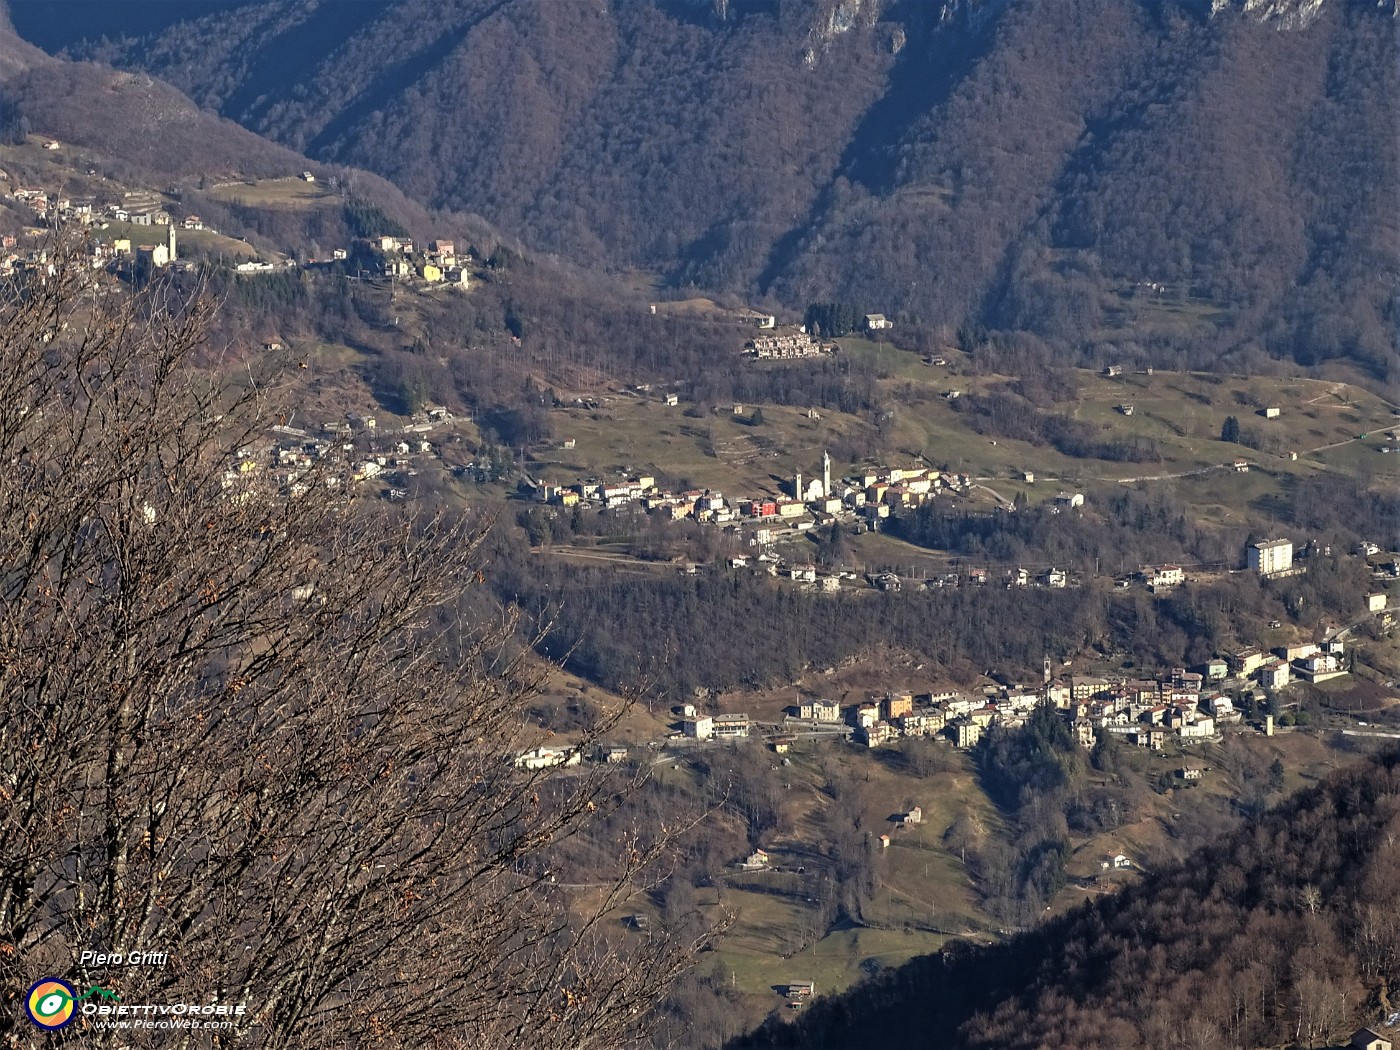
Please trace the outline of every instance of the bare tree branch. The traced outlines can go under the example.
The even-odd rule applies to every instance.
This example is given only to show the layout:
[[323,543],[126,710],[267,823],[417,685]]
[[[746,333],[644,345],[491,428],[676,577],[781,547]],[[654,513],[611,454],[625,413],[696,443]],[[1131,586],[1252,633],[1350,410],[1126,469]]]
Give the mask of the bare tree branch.
[[[111,294],[60,252],[56,276],[9,290],[0,304],[0,978],[5,997],[46,973],[118,988],[125,1002],[247,1002],[234,1033],[122,1033],[126,1044],[281,1047],[446,1045],[624,1047],[699,946],[657,936],[627,950],[606,921],[664,856],[675,832],[640,830],[623,843],[602,894],[572,896],[549,880],[549,851],[618,805],[637,782],[600,764],[575,773],[517,769],[527,706],[541,683],[511,616],[471,623],[448,610],[483,579],[486,520],[466,513],[413,518],[359,495],[346,466],[326,458],[284,492],[264,466],[263,432],[276,420],[277,377],[250,375],[234,387],[193,364],[211,317],[208,303],[151,288],[139,295]],[[100,970],[81,964],[82,951],[167,951],[168,966]],[[613,710],[579,746],[587,749],[624,714]],[[47,1037],[12,1027],[13,1046]],[[0,1036],[19,1015],[3,1011]]]

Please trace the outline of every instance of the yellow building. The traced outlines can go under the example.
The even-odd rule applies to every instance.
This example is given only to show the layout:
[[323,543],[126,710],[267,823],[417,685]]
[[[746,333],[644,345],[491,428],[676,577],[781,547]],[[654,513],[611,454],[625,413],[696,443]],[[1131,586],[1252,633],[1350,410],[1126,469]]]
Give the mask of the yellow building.
[[884,699],[885,715],[886,719],[891,721],[904,715],[911,714],[913,707],[912,695],[906,694],[892,694]]
[[430,283],[439,282],[443,280],[443,273],[441,268],[433,264],[429,263],[423,265],[421,273],[424,280]]

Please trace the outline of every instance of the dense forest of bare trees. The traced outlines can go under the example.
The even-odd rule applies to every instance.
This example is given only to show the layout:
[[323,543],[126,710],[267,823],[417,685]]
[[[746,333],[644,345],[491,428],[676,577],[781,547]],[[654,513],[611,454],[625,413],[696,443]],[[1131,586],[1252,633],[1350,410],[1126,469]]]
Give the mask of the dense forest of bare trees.
[[[277,419],[278,387],[248,373],[232,388],[194,362],[207,353],[208,303],[157,283],[138,295],[96,287],[75,262],[61,256],[54,276],[7,289],[0,314],[0,745],[0,1038],[24,1047],[45,1036],[20,1020],[17,992],[47,973],[116,989],[124,1003],[246,1003],[246,1016],[212,1045],[343,1046],[348,1039],[405,1047],[436,1039],[464,1046],[620,1046],[637,1034],[690,953],[664,932],[628,943],[606,917],[670,844],[670,832],[623,821],[612,824],[610,862],[597,868],[600,889],[579,900],[553,880],[548,859],[591,822],[610,817],[637,785],[614,771],[566,777],[517,768],[513,756],[537,740],[521,727],[538,679],[507,615],[487,601],[465,616],[455,599],[464,591],[485,592],[481,550],[487,522],[477,515],[402,516],[357,496],[330,462],[307,473],[290,497],[244,459],[257,433]],[[165,951],[168,966],[108,969],[81,962],[81,952]],[[597,714],[582,737],[583,749],[623,713],[623,705]],[[171,1032],[125,1032],[126,1045],[171,1045]]]
[[[525,540],[540,526],[527,514],[525,533],[501,531],[493,549],[498,594],[550,628],[536,642],[541,651],[607,688],[626,689],[644,682],[666,695],[681,696],[696,688],[731,690],[791,681],[811,669],[832,667],[885,643],[923,653],[957,677],[973,677],[990,667],[1015,675],[1038,671],[1045,654],[1131,654],[1145,666],[1193,665],[1255,639],[1272,618],[1311,624],[1350,617],[1370,585],[1364,566],[1339,552],[1310,560],[1307,574],[1267,586],[1244,574],[1159,595],[1110,588],[1103,580],[1068,590],[968,586],[893,593],[817,594],[743,572],[650,577],[579,568],[526,553]],[[1091,571],[1101,556],[1105,572],[1166,556],[1177,557],[1184,549],[1174,532],[1216,556],[1238,560],[1240,547],[1211,539],[1161,504],[1127,491],[1120,512],[1139,521],[1140,535],[1128,524],[1071,523],[1068,516],[921,514],[913,518],[909,538],[941,543],[960,553],[1058,563]],[[645,550],[649,518],[627,522],[613,517],[607,527],[613,536],[631,536]],[[713,538],[714,530],[701,530],[697,545]]]

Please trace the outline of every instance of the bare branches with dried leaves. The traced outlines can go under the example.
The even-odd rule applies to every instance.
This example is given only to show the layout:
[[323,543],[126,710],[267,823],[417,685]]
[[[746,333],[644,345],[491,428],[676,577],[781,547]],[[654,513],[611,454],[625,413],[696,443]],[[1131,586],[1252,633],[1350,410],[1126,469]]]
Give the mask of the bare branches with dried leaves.
[[[550,881],[547,851],[625,798],[636,782],[601,765],[565,774],[517,769],[525,705],[539,687],[508,615],[469,623],[444,611],[480,579],[486,521],[468,514],[414,518],[359,495],[343,469],[326,460],[300,478],[294,496],[279,490],[250,454],[275,420],[275,387],[248,377],[234,386],[192,364],[204,341],[211,308],[198,296],[105,289],[61,254],[52,276],[12,290],[0,307],[0,998],[0,1032],[18,1047],[49,1037],[23,1026],[14,998],[47,973],[115,988],[126,1002],[245,1002],[248,1011],[231,1032],[123,1032],[126,1045],[431,1046],[624,1047],[698,947],[658,935],[624,949],[606,920],[665,852],[672,833],[639,829],[620,849],[605,890],[581,901]],[[82,951],[166,951],[167,966],[96,970],[81,964]],[[85,1017],[71,1031],[110,1046]]]

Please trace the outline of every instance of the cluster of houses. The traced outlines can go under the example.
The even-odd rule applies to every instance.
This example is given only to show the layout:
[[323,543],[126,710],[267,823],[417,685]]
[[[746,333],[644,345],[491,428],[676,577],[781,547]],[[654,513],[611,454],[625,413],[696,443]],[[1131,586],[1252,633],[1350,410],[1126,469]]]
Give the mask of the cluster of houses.
[[951,691],[920,694],[897,692],[844,707],[834,701],[821,698],[803,699],[788,715],[797,721],[814,724],[845,725],[853,727],[853,737],[857,743],[873,748],[894,742],[903,737],[945,736],[960,748],[972,748],[979,742],[983,731],[996,721],[1011,726],[1023,724],[1026,716],[1044,698],[1041,694],[1021,693],[1009,694],[997,702],[984,698],[973,699]]
[[892,509],[917,506],[941,492],[964,494],[972,487],[970,476],[922,467],[881,469],[832,481],[830,456],[824,452],[821,475],[807,479],[799,472],[792,481],[789,496],[749,496],[732,499],[717,490],[697,489],[675,492],[658,487],[653,476],[639,475],[613,481],[591,480],[568,486],[541,484],[535,490],[540,501],[568,507],[584,505],[613,509],[631,505],[678,520],[687,519],[705,523],[723,524],[741,521],[785,523],[800,531],[856,515],[872,521],[888,517]]
[[[603,509],[633,508],[679,520],[723,526],[759,552],[730,556],[727,566],[784,578],[815,590],[836,591],[844,580],[859,578],[852,572],[823,573],[811,562],[787,562],[768,551],[785,529],[801,532],[838,522],[853,523],[857,530],[876,527],[894,511],[916,507],[940,494],[966,495],[973,486],[969,475],[922,467],[884,468],[833,480],[830,456],[824,452],[820,474],[807,478],[800,472],[790,481],[788,495],[731,498],[716,490],[698,488],[675,492],[658,486],[654,476],[642,474],[611,481],[590,480],[566,486],[540,482],[533,491],[540,501],[568,508],[582,506]],[[865,582],[879,590],[927,589],[1000,583],[1008,587],[1068,588],[1073,582],[1069,571],[1052,565],[1036,571],[1021,566],[998,574],[976,566],[923,579],[906,578],[886,571],[868,574]],[[1159,587],[1184,580],[1184,572],[1178,565],[1146,570]],[[1082,494],[1062,494],[1065,506],[1083,506]]]
[[[810,358],[832,353],[838,348],[835,343],[818,339],[808,331],[807,325],[777,326],[775,316],[754,312],[741,319],[741,324],[755,326],[769,334],[755,336],[747,340],[743,349],[743,354],[758,360],[784,360]],[[892,329],[895,324],[883,314],[866,314],[863,319],[863,329],[870,333]],[[656,313],[656,306],[652,305],[652,313]]]
[[[889,571],[866,572],[862,578],[869,587],[885,592],[926,591],[964,586],[987,586],[997,582],[1007,587],[1043,587],[1057,589],[1069,587],[1074,579],[1068,571],[1054,566],[1035,572],[1022,566],[997,575],[981,566],[919,578],[903,576]],[[750,544],[766,546],[758,555],[738,554],[727,559],[728,566],[786,579],[809,590],[831,592],[839,590],[844,582],[862,580],[861,574],[847,570],[824,572],[811,562],[788,562],[765,548],[774,541],[770,529],[756,528],[750,534]],[[688,573],[699,572],[698,567],[686,568]]]
[[[1292,541],[1282,540],[1264,544],[1255,544],[1247,548],[1247,561],[1251,570],[1266,578],[1294,575],[1303,571],[1292,564]],[[1186,570],[1181,566],[1176,564],[1142,565],[1135,573],[1115,579],[1118,587],[1128,587],[1135,581],[1145,585],[1148,590],[1155,592],[1169,590],[1187,582]],[[1369,609],[1374,613],[1385,608],[1385,595],[1380,594],[1367,596]],[[1260,547],[1273,550],[1260,556]],[[1274,565],[1285,565],[1284,569],[1273,569]]]
[[379,429],[373,416],[350,413],[344,421],[322,422],[317,432],[285,425],[271,427],[266,444],[251,445],[239,450],[223,474],[222,485],[231,495],[252,490],[253,483],[270,484],[282,496],[297,497],[308,492],[314,472],[317,484],[333,488],[374,480],[388,486],[383,493],[391,500],[405,499],[407,479],[417,475],[425,458],[436,456],[436,448],[426,435],[453,418],[445,408],[433,407],[415,415],[408,425],[391,432]]
[[[1043,684],[1036,689],[1012,685],[988,685],[976,696],[945,688],[928,692],[894,691],[850,705],[811,695],[788,709],[784,725],[757,724],[748,713],[705,714],[689,703],[677,708],[680,728],[669,735],[673,742],[741,740],[762,734],[778,754],[789,750],[797,732],[831,730],[871,749],[912,737],[942,737],[961,750],[976,747],[990,727],[1019,728],[1039,705],[1049,704],[1068,722],[1080,747],[1093,748],[1101,731],[1142,749],[1163,750],[1173,740],[1183,743],[1215,739],[1223,726],[1243,722],[1243,713],[1222,687],[1230,681],[1236,694],[1248,688],[1252,679],[1271,691],[1287,683],[1290,671],[1311,682],[1347,673],[1342,664],[1344,643],[1336,639],[1281,647],[1270,657],[1252,648],[1208,661],[1200,672],[1175,667],[1151,678],[1105,677],[1082,675],[1052,677],[1048,659]],[[577,745],[539,746],[516,757],[517,766],[528,769],[576,765],[583,761],[624,762],[629,754],[621,745],[598,745],[586,757]],[[771,863],[764,850],[757,850],[739,864],[746,872],[767,869]],[[917,806],[898,821],[906,825],[919,824],[921,813]],[[1188,766],[1180,772],[1185,781],[1200,780],[1202,770]],[[1266,696],[1257,688],[1250,697],[1262,701]],[[1265,732],[1272,732],[1272,717],[1265,717]]]
[[1243,721],[1243,713],[1221,687],[1233,678],[1234,693],[1251,688],[1250,698],[1260,703],[1295,679],[1316,683],[1347,674],[1344,641],[1336,637],[1319,643],[1300,643],[1281,647],[1268,654],[1249,648],[1208,662],[1200,673],[1177,667],[1153,679],[1104,678],[1081,675],[1046,681],[1042,689],[989,688],[980,699],[948,692],[927,694],[895,693],[843,709],[830,700],[805,700],[793,713],[799,720],[850,724],[856,740],[873,748],[908,736],[946,735],[957,747],[975,747],[983,731],[995,723],[1016,728],[1040,702],[1048,702],[1069,719],[1082,746],[1091,747],[1101,729],[1140,747],[1161,750],[1172,737],[1184,741],[1214,738],[1220,726]]
[[199,216],[188,216],[180,220],[173,219],[148,193],[127,193],[121,201],[99,202],[92,198],[76,197],[42,188],[15,186],[5,195],[10,199],[22,202],[41,220],[72,222],[87,226],[101,225],[112,221],[147,227],[177,225],[188,230],[205,230],[205,226]]
[[682,707],[681,733],[672,735],[700,741],[749,738],[753,723],[748,713],[735,713],[708,715],[699,713],[694,705],[687,704]]
[[440,239],[429,242],[425,250],[418,251],[412,238],[389,235],[383,235],[365,239],[367,244],[384,257],[383,267],[386,275],[402,278],[418,278],[429,284],[445,284],[466,289],[470,284],[470,267],[473,261],[468,253],[459,254],[453,241]]
[[1225,678],[1228,672],[1241,679],[1253,679],[1264,689],[1275,691],[1282,689],[1296,679],[1315,684],[1350,673],[1345,658],[1345,641],[1338,636],[1318,643],[1300,643],[1279,647],[1267,653],[1257,648],[1245,648],[1229,654],[1226,659],[1212,661],[1207,667],[1211,678]]
[[[146,242],[133,243],[132,237],[92,238],[86,244],[88,261],[95,270],[135,264],[152,270],[176,264],[176,229],[205,229],[196,216],[177,221],[142,196],[129,195],[121,202],[98,203],[89,198],[77,198],[39,188],[15,186],[5,196],[9,199],[24,203],[40,221],[48,223],[75,223],[88,228],[107,229],[112,221],[139,226],[158,227],[163,231]],[[21,250],[18,237],[6,234],[0,242],[0,276],[52,267],[48,249]],[[49,236],[49,228],[35,227],[25,229],[25,236],[34,241]]]
[[835,344],[818,340],[806,331],[806,325],[794,328],[774,329],[773,334],[756,336],[745,342],[744,353],[758,360],[810,358],[832,353],[836,348]]
[[[584,751],[579,746],[561,745],[549,746],[541,745],[516,755],[514,763],[517,768],[531,771],[549,768],[578,766],[585,760]],[[593,746],[587,757],[591,761],[612,764],[624,763],[629,755],[629,749],[624,745],[599,743]]]
[[1153,592],[1170,589],[1184,583],[1186,579],[1184,569],[1178,565],[1170,564],[1168,565],[1146,566],[1141,567],[1137,574],[1138,579],[1147,586],[1149,590]]
[[818,512],[833,515],[848,512],[875,519],[888,517],[892,509],[918,506],[942,492],[964,494],[972,487],[972,480],[967,474],[948,472],[926,467],[894,467],[869,471],[832,481],[830,455],[824,452],[820,476],[805,480],[799,471],[792,480],[793,497]]
[[[189,268],[194,264],[177,259],[177,230],[219,232],[195,214],[174,218],[150,192],[125,193],[120,201],[98,202],[91,198],[75,197],[41,188],[16,186],[4,196],[25,204],[40,221],[50,224],[74,223],[93,231],[110,230],[112,222],[153,229],[150,239],[139,239],[134,236],[100,236],[95,232],[85,244],[89,262],[94,269],[120,269],[134,266],[148,271],[170,267]],[[0,255],[0,275],[41,268],[51,264],[46,250],[38,249],[23,254],[16,252],[17,239],[10,234],[0,240],[0,249],[10,254]],[[271,271],[279,268],[268,262],[240,262],[233,269],[242,274]],[[43,226],[26,229],[26,236],[36,240],[47,237],[51,231]]]
[[899,591],[912,588],[926,590],[963,586],[987,586],[995,584],[1009,589],[1019,587],[1039,587],[1062,589],[1071,586],[1073,578],[1067,570],[1053,566],[1037,571],[1019,566],[996,573],[984,567],[971,567],[960,571],[943,573],[921,579],[902,577],[890,572],[871,574],[868,579],[872,587],[885,591]]
[[[176,230],[217,232],[196,214],[175,219],[150,192],[125,193],[121,201],[100,202],[42,188],[13,185],[3,196],[26,205],[42,223],[71,222],[105,231],[112,222],[163,230],[147,242],[131,237],[93,237],[86,247],[94,269],[136,264],[151,270],[177,265]],[[411,238],[386,235],[366,238],[366,243],[384,256],[384,273],[388,276],[419,279],[428,284],[440,283],[466,289],[470,283],[471,256],[467,252],[459,253],[451,240],[435,240],[419,252]],[[7,235],[0,242],[0,275],[43,267],[50,262],[43,250],[22,252],[14,235]],[[248,260],[235,264],[234,272],[243,275],[271,272],[296,263],[277,264],[259,260]],[[25,230],[26,235],[36,240],[48,235],[49,229],[36,227]],[[329,262],[348,259],[348,249],[333,249]],[[302,172],[301,179],[314,182],[314,174]]]
[[[789,711],[789,718],[798,724],[850,726],[855,742],[874,748],[908,737],[943,737],[959,748],[974,748],[992,725],[1017,728],[1039,704],[1049,703],[1070,723],[1081,746],[1093,747],[1100,729],[1142,748],[1162,750],[1170,740],[1189,741],[1215,738],[1221,725],[1243,720],[1231,697],[1217,688],[1228,676],[1225,661],[1212,661],[1202,674],[1177,667],[1154,678],[1074,676],[1048,680],[1039,689],[988,686],[979,697],[948,690],[928,693],[894,692],[846,707],[824,698],[804,699]],[[1309,653],[1299,659],[1311,660],[1316,654]]]

